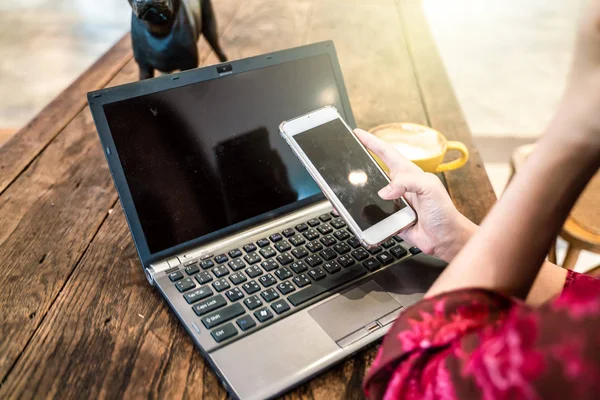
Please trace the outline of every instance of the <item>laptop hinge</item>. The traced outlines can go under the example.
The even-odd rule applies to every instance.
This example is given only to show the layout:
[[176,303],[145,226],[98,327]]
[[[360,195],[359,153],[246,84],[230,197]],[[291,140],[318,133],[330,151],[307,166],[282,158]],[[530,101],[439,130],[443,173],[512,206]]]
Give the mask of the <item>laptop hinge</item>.
[[154,285],[155,278],[156,274],[166,271],[181,264],[178,257],[173,257],[168,259],[156,262],[151,264],[145,269],[145,273],[147,278],[151,285]]

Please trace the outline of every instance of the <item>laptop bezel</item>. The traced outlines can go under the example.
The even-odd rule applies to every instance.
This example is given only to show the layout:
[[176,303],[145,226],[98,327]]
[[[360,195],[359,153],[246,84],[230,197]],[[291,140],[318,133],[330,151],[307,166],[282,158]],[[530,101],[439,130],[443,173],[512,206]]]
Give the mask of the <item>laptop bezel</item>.
[[[148,80],[140,81],[94,91],[88,93],[88,101],[108,165],[130,230],[141,262],[144,268],[155,262],[163,260],[195,247],[214,241],[238,231],[281,216],[326,199],[321,193],[293,203],[277,210],[247,220],[235,225],[235,231],[231,232],[229,227],[208,234],[155,253],[151,253],[137,212],[133,200],[104,111],[104,105],[107,104],[210,80],[225,78],[229,76],[293,61],[325,54],[329,57],[334,76],[336,82],[347,123],[352,127],[356,126],[333,41],[326,41],[229,62],[163,76]],[[225,65],[232,68],[218,68]]]

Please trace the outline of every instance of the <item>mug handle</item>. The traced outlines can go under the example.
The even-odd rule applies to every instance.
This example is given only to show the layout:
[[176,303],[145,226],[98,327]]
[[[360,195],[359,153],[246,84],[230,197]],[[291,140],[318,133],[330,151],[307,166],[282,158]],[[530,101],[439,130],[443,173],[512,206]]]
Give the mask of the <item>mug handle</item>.
[[435,173],[444,172],[457,169],[465,165],[469,158],[469,153],[466,145],[461,142],[455,141],[449,141],[447,144],[447,150],[458,150],[461,154],[459,158],[455,160],[445,163],[440,164],[437,168]]

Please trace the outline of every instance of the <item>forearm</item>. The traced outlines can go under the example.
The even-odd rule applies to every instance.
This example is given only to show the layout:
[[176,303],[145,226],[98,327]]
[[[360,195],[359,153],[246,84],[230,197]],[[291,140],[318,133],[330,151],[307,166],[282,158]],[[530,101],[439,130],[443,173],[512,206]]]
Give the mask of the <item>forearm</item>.
[[[577,141],[570,134],[575,129],[590,129],[586,124],[574,125],[572,120],[558,118],[550,128],[520,172],[515,177],[500,200],[492,210],[478,231],[450,264],[428,292],[428,296],[465,287],[484,287],[525,299],[540,269],[547,251],[558,232],[570,209],[587,182],[597,169],[600,162],[596,132],[588,132],[584,135],[577,135]],[[580,140],[581,137],[591,137],[590,141]]]

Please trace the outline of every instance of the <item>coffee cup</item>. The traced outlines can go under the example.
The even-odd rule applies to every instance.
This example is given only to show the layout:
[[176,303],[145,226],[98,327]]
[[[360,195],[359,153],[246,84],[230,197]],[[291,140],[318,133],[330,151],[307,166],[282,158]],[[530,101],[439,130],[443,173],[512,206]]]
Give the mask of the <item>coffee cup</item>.
[[[378,126],[370,130],[371,133],[389,143],[408,159],[418,166],[424,171],[434,173],[444,172],[457,169],[461,167],[468,161],[469,153],[467,148],[463,143],[456,141],[450,141],[438,131],[428,127],[412,123],[391,123]],[[457,150],[460,154],[458,159],[443,163],[443,160],[448,150]],[[373,154],[374,158],[385,171],[389,174],[389,169],[381,159]]]

